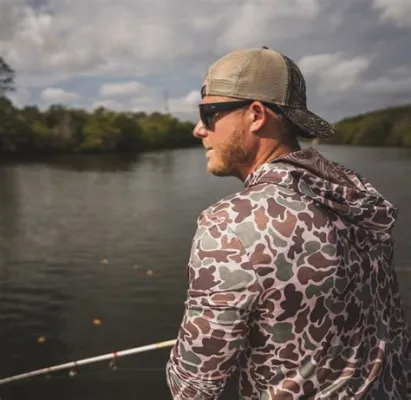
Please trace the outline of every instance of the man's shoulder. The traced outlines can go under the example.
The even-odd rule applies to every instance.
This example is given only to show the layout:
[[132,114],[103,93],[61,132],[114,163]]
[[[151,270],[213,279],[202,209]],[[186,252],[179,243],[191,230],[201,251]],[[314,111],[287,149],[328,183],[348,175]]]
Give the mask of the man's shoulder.
[[203,210],[203,213],[209,215],[219,214],[230,209],[235,210],[241,205],[245,206],[246,205],[252,206],[262,200],[268,196],[273,196],[278,189],[275,185],[268,183],[261,183],[261,184],[250,187],[245,188],[236,192],[230,194],[220,199]]
[[301,194],[289,188],[268,182],[263,182],[248,187],[224,197],[208,207],[199,215],[199,223],[216,224],[229,224],[234,227],[241,223],[254,220],[257,218],[261,218],[262,214],[276,213],[279,208],[283,209],[291,207],[293,203],[301,202]]
[[334,219],[326,209],[309,197],[292,188],[268,181],[263,181],[249,186],[244,189],[223,198],[211,205],[200,214],[198,221],[199,233],[210,230],[220,233],[215,237],[221,237],[222,233],[229,231],[239,239],[245,248],[253,247],[255,243],[268,238],[274,239],[277,247],[281,244],[284,248],[293,245],[294,241],[302,237],[304,231],[311,231],[312,241],[323,242],[325,237],[329,240],[334,241],[336,230]]

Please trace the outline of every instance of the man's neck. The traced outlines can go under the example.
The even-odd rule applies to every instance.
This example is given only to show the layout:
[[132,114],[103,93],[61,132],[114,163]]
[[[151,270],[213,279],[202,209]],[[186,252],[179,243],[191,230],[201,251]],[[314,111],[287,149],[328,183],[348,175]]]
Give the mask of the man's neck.
[[300,146],[295,146],[291,147],[283,144],[276,144],[275,146],[263,151],[258,154],[250,168],[244,170],[244,172],[240,178],[244,182],[249,175],[251,173],[261,167],[263,164],[271,162],[278,158],[286,155],[292,152],[300,150]]

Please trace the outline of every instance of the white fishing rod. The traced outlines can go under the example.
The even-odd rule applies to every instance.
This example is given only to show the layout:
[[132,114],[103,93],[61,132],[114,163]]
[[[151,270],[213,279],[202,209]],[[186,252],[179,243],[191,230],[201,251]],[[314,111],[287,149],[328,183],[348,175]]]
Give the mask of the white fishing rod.
[[14,381],[32,377],[57,371],[77,367],[83,365],[106,360],[110,360],[118,358],[124,356],[148,351],[172,346],[176,343],[176,339],[170,340],[156,343],[126,350],[120,351],[98,356],[49,367],[25,373],[6,378],[0,379],[0,385]]

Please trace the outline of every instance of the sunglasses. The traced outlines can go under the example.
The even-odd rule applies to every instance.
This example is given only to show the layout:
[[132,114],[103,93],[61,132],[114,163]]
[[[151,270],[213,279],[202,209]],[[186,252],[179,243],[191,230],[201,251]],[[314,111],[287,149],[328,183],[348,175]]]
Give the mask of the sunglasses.
[[[213,103],[199,104],[200,118],[203,124],[206,129],[212,129],[213,124],[214,120],[218,113],[233,111],[244,107],[253,103],[256,100],[241,100],[239,101],[234,101]],[[282,110],[274,104],[264,102],[260,102],[265,106],[275,112],[281,115]]]

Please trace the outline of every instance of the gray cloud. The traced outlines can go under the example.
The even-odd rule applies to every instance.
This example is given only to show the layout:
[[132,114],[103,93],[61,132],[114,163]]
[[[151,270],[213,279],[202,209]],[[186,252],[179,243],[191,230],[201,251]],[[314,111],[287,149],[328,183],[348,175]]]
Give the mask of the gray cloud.
[[394,22],[401,27],[411,27],[411,2],[408,0],[374,0],[373,3],[374,7],[378,9],[382,12],[381,17],[385,20],[390,20]]
[[[91,104],[112,104],[116,109],[163,108],[160,99],[165,89],[169,92],[171,110],[181,117],[195,118],[195,106],[189,99],[196,98],[191,93],[199,88],[206,69],[215,59],[232,49],[266,45],[286,54],[299,63],[306,74],[309,107],[331,121],[374,108],[410,101],[411,89],[409,80],[411,59],[409,48],[411,33],[410,0],[254,0],[197,0],[90,0],[86,2],[67,0],[0,0],[0,52],[17,70],[20,89],[26,92],[32,88],[64,87],[67,92],[74,92],[70,88],[80,76],[102,80],[95,93],[87,93]],[[128,89],[127,82],[140,82],[149,89],[131,99],[111,98],[108,90],[100,92],[100,87]]]
[[43,99],[48,102],[55,103],[71,103],[78,99],[79,98],[78,94],[71,92],[66,91],[60,88],[48,88],[44,90],[43,90],[41,94],[42,99]]
[[[344,2],[331,1],[322,7],[320,13],[313,22],[314,26],[304,38],[283,44],[283,51],[291,55],[294,59],[303,61],[310,58],[325,55],[336,58],[338,54],[341,60],[332,66],[331,71],[326,68],[315,75],[307,74],[308,106],[328,119],[334,121],[345,116],[386,106],[411,102],[411,90],[408,83],[411,76],[408,67],[411,63],[409,48],[411,30],[383,17],[381,8],[373,8],[373,0],[349,0]],[[361,73],[355,74],[355,69],[361,67],[361,60],[368,60],[368,66],[362,69]],[[340,76],[336,72],[341,69]],[[402,70],[402,74],[397,72]]]

